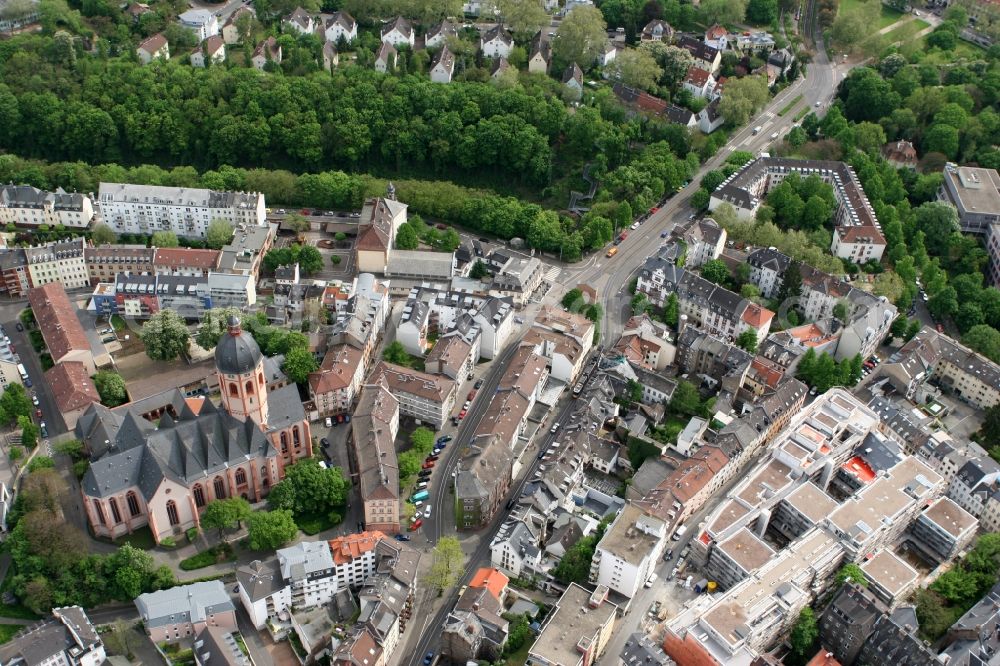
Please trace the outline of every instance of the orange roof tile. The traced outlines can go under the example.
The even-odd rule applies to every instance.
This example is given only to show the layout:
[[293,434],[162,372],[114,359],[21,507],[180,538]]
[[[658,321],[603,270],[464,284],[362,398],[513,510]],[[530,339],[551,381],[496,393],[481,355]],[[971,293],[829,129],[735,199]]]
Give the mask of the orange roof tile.
[[745,323],[755,328],[759,328],[772,320],[774,313],[768,309],[755,304],[750,304],[743,313],[742,318]]
[[204,396],[197,396],[195,397],[189,397],[185,399],[185,402],[195,415],[199,414],[204,404],[205,398]]
[[374,549],[378,543],[387,537],[382,531],[373,530],[344,536],[333,539],[328,542],[331,550],[331,554],[335,564],[340,565],[349,562]]
[[480,568],[476,573],[468,586],[472,588],[485,588],[498,599],[502,598],[509,582],[509,578],[498,570],[490,568]]

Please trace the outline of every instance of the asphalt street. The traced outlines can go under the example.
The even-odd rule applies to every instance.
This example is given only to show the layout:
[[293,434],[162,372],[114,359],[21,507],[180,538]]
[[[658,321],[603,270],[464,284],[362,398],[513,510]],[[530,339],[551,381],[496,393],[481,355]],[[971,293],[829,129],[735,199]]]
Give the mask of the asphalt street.
[[661,233],[669,231],[695,211],[689,205],[690,197],[698,190],[701,179],[708,171],[719,168],[734,151],[765,152],[773,141],[772,136],[784,137],[794,124],[794,112],[779,117],[778,112],[792,100],[802,94],[802,104],[814,109],[827,106],[834,96],[836,85],[851,65],[840,65],[828,59],[820,39],[812,63],[807,67],[807,77],[801,78],[777,95],[768,106],[731,137],[730,141],[693,176],[688,185],[669,199],[620,244],[616,256],[608,259],[603,252],[595,254],[581,270],[570,272],[562,283],[568,287],[582,282],[596,288],[600,294],[606,315],[602,323],[601,340],[616,340],[628,315],[628,305],[631,297],[626,288],[630,280],[660,240]]

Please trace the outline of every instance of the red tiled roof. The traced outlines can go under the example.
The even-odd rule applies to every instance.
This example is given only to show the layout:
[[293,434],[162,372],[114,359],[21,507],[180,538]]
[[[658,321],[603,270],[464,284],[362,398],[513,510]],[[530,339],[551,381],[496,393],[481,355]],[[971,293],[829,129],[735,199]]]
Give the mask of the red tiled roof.
[[220,250],[183,248],[157,248],[154,257],[154,266],[185,268],[198,268],[204,270],[214,270],[218,265],[221,254]]
[[334,563],[338,565],[345,564],[374,549],[379,542],[386,538],[385,534],[380,531],[374,530],[334,538],[328,542]]
[[686,77],[685,82],[696,86],[700,88],[704,87],[707,82],[710,75],[708,71],[693,66],[689,68]]
[[476,573],[468,586],[472,588],[486,588],[496,599],[501,599],[506,589],[509,582],[509,578],[498,570],[491,568],[480,568]]
[[143,50],[151,54],[157,53],[163,46],[167,45],[167,40],[163,34],[158,33],[148,38],[140,44],[138,48]]
[[706,32],[706,37],[709,39],[717,39],[724,36],[728,34],[728,32],[725,28],[718,24],[715,24],[709,28]]
[[52,390],[54,399],[58,409],[62,413],[72,412],[86,407],[95,402],[99,402],[100,397],[84,363],[73,361],[57,364],[45,373],[45,378]]
[[29,291],[28,300],[53,360],[58,364],[61,358],[74,351],[91,351],[90,343],[77,316],[75,307],[70,301],[62,284],[56,282],[34,288]]
[[755,304],[750,304],[743,313],[742,318],[745,323],[755,328],[759,328],[772,320],[774,313],[768,309]]

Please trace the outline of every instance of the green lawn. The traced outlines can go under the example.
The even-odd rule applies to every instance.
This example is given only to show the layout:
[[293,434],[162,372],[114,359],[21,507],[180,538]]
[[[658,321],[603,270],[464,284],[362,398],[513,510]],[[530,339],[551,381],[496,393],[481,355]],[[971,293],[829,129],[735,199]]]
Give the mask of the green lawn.
[[24,627],[20,625],[16,625],[0,624],[0,644],[9,642],[20,630],[24,629]]
[[[903,14],[882,4],[878,28],[884,28],[899,20]],[[839,13],[847,14],[858,10],[867,2],[876,2],[879,0],[840,0],[839,9]]]
[[236,560],[236,556],[232,548],[229,544],[221,544],[200,552],[193,556],[183,560],[179,563],[179,567],[183,570],[188,571],[195,570],[223,562],[231,562]]
[[883,35],[886,43],[890,44],[898,42],[905,42],[909,40],[923,29],[927,28],[930,24],[920,19],[915,19],[899,26]]
[[99,540],[119,546],[128,543],[134,547],[143,550],[148,550],[155,547],[156,543],[148,526],[143,526],[131,534],[122,536],[114,541],[105,537],[94,537]]
[[40,619],[40,616],[36,614],[27,608],[20,604],[9,605],[5,604],[0,604],[0,617],[10,618],[15,619],[34,620]]
[[122,330],[126,327],[126,323],[122,317],[117,314],[113,314],[109,322],[116,332]]

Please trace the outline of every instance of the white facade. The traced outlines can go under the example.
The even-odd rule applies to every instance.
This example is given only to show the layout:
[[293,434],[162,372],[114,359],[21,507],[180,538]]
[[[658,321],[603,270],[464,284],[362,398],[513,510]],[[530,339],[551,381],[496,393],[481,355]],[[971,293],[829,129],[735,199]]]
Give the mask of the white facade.
[[234,307],[240,309],[244,309],[256,303],[256,291],[253,276],[237,275],[213,272],[208,275],[208,288],[213,307]]
[[234,228],[245,226],[264,226],[266,222],[266,208],[263,193],[221,192],[204,189],[122,184],[101,182],[99,189],[98,206],[103,221],[117,233],[136,233],[151,234],[157,231],[171,231],[180,236],[191,238],[204,238],[208,225],[215,219],[227,220]]
[[53,282],[61,282],[66,289],[89,287],[89,276],[84,256],[84,239],[78,239],[74,242],[56,243],[39,247],[26,249],[29,273],[33,286],[37,287]]
[[276,552],[283,579],[290,585],[295,608],[309,608],[330,603],[340,586],[340,579],[336,572],[328,544],[324,541],[317,542],[303,542]]
[[8,185],[0,188],[0,225],[13,224],[17,226],[38,226],[44,224],[51,226],[61,225],[70,228],[86,228],[95,214],[93,203],[87,195],[73,193],[69,194],[58,188],[55,192],[48,192],[29,186],[20,186]]
[[[353,18],[344,13],[338,13],[328,20],[325,26],[324,33],[327,42],[338,42],[342,37],[348,42],[354,41],[357,37],[357,23]],[[338,14],[342,17],[338,21]]]
[[629,598],[633,597],[654,571],[663,551],[667,536],[667,525],[659,519],[644,515],[638,507],[628,504],[619,515],[596,547],[591,572],[592,583],[603,585]]
[[481,41],[481,49],[482,53],[485,58],[495,58],[499,57],[508,58],[512,49],[512,43],[498,35],[487,41]]
[[198,43],[202,42],[209,37],[219,34],[219,24],[215,15],[210,11],[203,9],[191,9],[179,15],[178,19],[182,26],[194,32],[198,38]]

